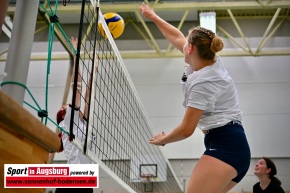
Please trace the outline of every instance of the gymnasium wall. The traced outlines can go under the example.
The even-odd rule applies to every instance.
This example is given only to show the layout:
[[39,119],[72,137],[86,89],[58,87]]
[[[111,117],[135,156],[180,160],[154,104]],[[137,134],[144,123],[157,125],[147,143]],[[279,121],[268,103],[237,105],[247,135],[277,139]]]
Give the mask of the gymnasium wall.
[[[237,88],[240,99],[240,105],[243,112],[243,122],[250,145],[252,153],[252,157],[270,156],[271,157],[290,157],[290,127],[290,105],[289,101],[290,95],[290,56],[271,56],[267,57],[223,57],[224,64],[234,80]],[[156,132],[164,131],[169,132],[181,122],[184,112],[184,108],[182,107],[183,97],[180,84],[180,79],[185,65],[182,58],[176,59],[147,59],[142,62],[136,59],[125,60],[125,63]],[[183,141],[165,146],[164,151],[169,158],[176,159],[185,159],[198,158],[204,152],[203,141],[203,134],[198,128],[191,137]]]
[[[264,155],[272,157],[290,157],[290,127],[290,105],[289,101],[290,95],[290,56],[270,56],[266,57],[222,57],[225,66],[235,81],[240,99],[240,105],[243,112],[243,122],[248,139],[251,147],[252,157],[260,157]],[[126,59],[125,64],[142,101],[144,107],[156,132],[164,131],[168,132],[178,125],[182,119],[184,112],[182,105],[183,97],[180,85],[180,80],[185,64],[182,58],[160,58],[158,59]],[[54,61],[51,63],[49,79],[48,110],[50,117],[55,118],[55,114],[61,105],[69,61]],[[186,159],[197,158],[204,152],[203,141],[203,134],[197,129],[195,133],[189,138],[183,141],[165,146],[164,151],[168,158],[175,159]],[[42,108],[44,108],[45,100],[45,89],[46,61],[31,61],[30,66],[27,83],[28,87]],[[27,94],[24,99],[29,103],[34,104],[32,100]],[[0,69],[4,70],[4,63],[0,63]],[[54,125],[49,123],[49,127],[54,130]],[[27,109],[35,114],[35,110]],[[181,147],[190,147],[185,149]]]
[[[253,185],[258,181],[256,176],[253,173],[253,169],[257,160],[263,156],[272,157],[277,167],[278,173],[277,177],[282,181],[282,186],[285,191],[290,191],[290,127],[290,105],[289,101],[290,95],[290,56],[270,56],[266,57],[222,57],[225,66],[234,80],[237,88],[240,99],[240,105],[243,112],[243,122],[252,152],[251,166],[246,176],[231,192],[239,193],[246,192],[252,192]],[[179,82],[185,65],[182,58],[176,59],[147,59],[143,62],[133,59],[124,61],[126,65],[156,132],[166,131],[167,132],[171,131],[182,119],[184,112],[182,105],[183,97]],[[186,188],[193,168],[204,150],[203,141],[203,134],[197,129],[191,137],[183,141],[167,145],[163,148],[165,153],[169,159],[181,183],[185,183]]]
[[[262,156],[273,157],[278,169],[278,176],[281,180],[286,191],[290,191],[290,139],[290,105],[289,101],[290,95],[290,56],[271,56],[267,57],[222,57],[225,66],[236,83],[240,99],[240,104],[243,111],[243,122],[250,145],[252,153],[252,159],[250,169],[245,177],[238,186],[232,192],[252,191],[252,185],[258,180],[253,174],[254,165],[258,158]],[[184,109],[182,103],[183,98],[179,82],[185,65],[182,58],[160,58],[158,59],[126,59],[125,63],[148,116],[156,133],[162,131],[169,132],[181,121],[184,113]],[[188,182],[192,170],[197,160],[204,151],[203,140],[203,134],[197,129],[191,137],[183,141],[167,145],[163,148],[165,155],[169,158],[178,177],[182,181]],[[51,65],[51,71],[49,80],[48,111],[51,118],[54,118],[56,112],[61,105],[69,61],[53,61]],[[31,61],[28,77],[27,85],[41,107],[44,107],[45,101],[45,83],[46,61]],[[64,154],[56,154],[55,160],[65,160]],[[24,99],[29,103],[34,104],[32,100],[27,94]],[[48,126],[55,131],[55,126],[49,122]],[[0,69],[4,71],[4,63],[0,63]],[[36,115],[35,111],[26,106],[28,110]]]
[[[250,145],[253,159],[263,156],[274,157],[278,159],[282,159],[286,162],[280,166],[289,168],[290,164],[290,127],[290,105],[289,101],[290,95],[290,56],[265,56],[261,57],[222,57],[225,66],[234,80],[237,87],[240,100],[240,104],[243,111],[243,122]],[[168,132],[172,130],[182,119],[184,112],[182,105],[183,98],[180,85],[180,80],[185,64],[182,58],[159,58],[157,59],[126,59],[125,64],[137,90],[155,131],[159,132],[163,131]],[[51,63],[49,80],[48,111],[51,118],[55,118],[55,113],[61,106],[67,72],[69,61],[57,61],[55,60]],[[183,141],[165,146],[163,149],[166,156],[170,159],[197,159],[204,152],[203,141],[203,135],[198,129],[190,138]],[[27,85],[41,107],[45,107],[45,85],[46,67],[47,61],[31,61],[28,77]],[[65,160],[64,154],[56,154],[56,160]],[[0,62],[0,72],[3,72],[5,68],[5,62]],[[34,104],[32,100],[27,94],[24,99],[29,103]],[[55,131],[55,126],[49,122],[48,127]],[[285,180],[290,184],[289,171]],[[26,108],[37,116],[35,111],[26,106]]]

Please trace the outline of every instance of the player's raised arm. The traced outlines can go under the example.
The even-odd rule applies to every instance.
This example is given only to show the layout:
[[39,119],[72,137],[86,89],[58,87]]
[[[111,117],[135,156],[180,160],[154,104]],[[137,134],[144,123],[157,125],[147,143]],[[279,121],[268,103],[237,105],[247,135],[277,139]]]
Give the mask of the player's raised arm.
[[[81,93],[80,94],[81,90],[82,83],[81,80],[82,82],[81,78],[82,79],[80,74],[80,70],[79,70],[77,78],[77,89],[75,101],[75,107],[78,108],[80,107]],[[74,85],[75,70],[76,60],[76,55],[74,55],[74,64],[71,83],[72,85],[72,89]],[[77,48],[78,40],[77,38],[71,37],[71,39],[70,40],[75,49]]]
[[89,99],[91,91],[91,84],[94,84],[93,78],[93,74],[96,73],[97,73],[98,67],[98,57],[99,56],[95,55],[95,72],[91,72],[90,75],[90,77],[88,83],[86,87],[85,100],[84,116],[87,120],[89,118],[88,115],[89,113],[88,111],[89,107],[88,109],[89,103]]
[[156,24],[159,29],[163,34],[168,41],[172,44],[179,50],[182,52],[183,52],[183,46],[185,45],[186,39],[183,33],[175,27],[167,22],[163,19],[158,16],[154,11],[154,10],[144,3],[140,6],[140,13],[146,17],[147,18],[151,20]]

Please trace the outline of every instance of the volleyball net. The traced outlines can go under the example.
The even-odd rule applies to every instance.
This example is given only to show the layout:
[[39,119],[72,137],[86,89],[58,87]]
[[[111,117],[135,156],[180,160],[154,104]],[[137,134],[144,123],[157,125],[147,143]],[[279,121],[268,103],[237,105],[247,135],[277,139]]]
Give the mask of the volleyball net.
[[[73,142],[81,149],[96,163],[114,179],[120,184],[126,188],[128,192],[182,192],[182,188],[168,160],[164,155],[160,147],[149,144],[149,139],[154,135],[152,128],[127,70],[108,28],[98,5],[91,0],[83,0],[80,22],[78,52],[76,59],[75,71],[76,71],[75,77],[81,75],[81,90],[78,84],[74,84],[73,95],[73,104],[78,91],[81,95],[80,111],[84,111],[86,105],[89,107],[87,125],[85,130],[80,126],[79,121],[74,120],[73,110],[72,113],[70,133],[71,137],[83,135],[87,137],[81,138],[75,137]],[[101,22],[105,33],[107,37],[102,36],[98,29],[98,22]],[[86,90],[90,89],[90,97],[86,97]],[[74,134],[72,127],[78,128]]]

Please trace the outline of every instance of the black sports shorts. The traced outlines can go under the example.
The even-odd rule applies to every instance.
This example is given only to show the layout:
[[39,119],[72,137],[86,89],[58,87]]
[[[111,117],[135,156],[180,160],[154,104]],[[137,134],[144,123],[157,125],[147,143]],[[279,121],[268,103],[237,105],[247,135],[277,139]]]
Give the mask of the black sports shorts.
[[208,155],[216,158],[230,165],[235,168],[237,172],[237,176],[231,180],[237,183],[241,181],[246,174],[249,168],[250,164],[251,155],[249,146],[242,124],[238,121],[231,121],[227,125],[209,130],[209,132],[205,135],[204,142],[206,149],[203,155]]

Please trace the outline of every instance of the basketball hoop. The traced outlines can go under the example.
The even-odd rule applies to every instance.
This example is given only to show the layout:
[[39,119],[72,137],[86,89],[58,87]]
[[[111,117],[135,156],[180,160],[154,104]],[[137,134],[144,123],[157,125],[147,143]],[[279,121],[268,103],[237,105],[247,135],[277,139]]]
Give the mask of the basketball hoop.
[[140,164],[139,167],[139,173],[140,181],[143,182],[144,186],[144,192],[153,192],[153,183],[152,179],[156,179],[158,174],[157,164],[153,163],[155,164]]

